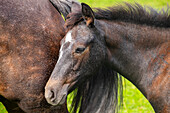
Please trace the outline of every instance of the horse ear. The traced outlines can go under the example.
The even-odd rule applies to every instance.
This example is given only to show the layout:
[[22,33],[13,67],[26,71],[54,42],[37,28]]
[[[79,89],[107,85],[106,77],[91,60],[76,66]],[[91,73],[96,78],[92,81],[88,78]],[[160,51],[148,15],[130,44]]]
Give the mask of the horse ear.
[[74,2],[73,0],[71,10],[72,13],[81,11],[81,9],[82,9],[80,4],[78,2]]
[[94,18],[94,13],[92,9],[90,8],[91,7],[84,3],[81,3],[82,7],[82,13],[84,20],[85,18],[86,24],[87,26],[92,25],[94,25],[94,20],[95,16]]

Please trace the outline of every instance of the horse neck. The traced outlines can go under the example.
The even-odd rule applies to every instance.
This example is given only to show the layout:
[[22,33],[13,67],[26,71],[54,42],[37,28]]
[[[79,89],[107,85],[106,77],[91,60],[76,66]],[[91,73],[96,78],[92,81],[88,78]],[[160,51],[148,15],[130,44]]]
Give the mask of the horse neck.
[[[109,62],[116,70],[118,72],[123,75],[123,76],[129,80],[147,97],[148,88],[149,84],[151,84],[158,72],[154,71],[153,72],[154,68],[158,68],[158,63],[154,59],[159,56],[164,48],[169,49],[169,42],[168,42],[170,35],[169,33],[170,29],[159,28],[155,28],[150,26],[142,25],[137,25],[123,22],[103,21],[99,20],[101,21],[98,21],[101,28],[105,33],[106,42],[109,52]],[[167,51],[165,51],[166,55]]]

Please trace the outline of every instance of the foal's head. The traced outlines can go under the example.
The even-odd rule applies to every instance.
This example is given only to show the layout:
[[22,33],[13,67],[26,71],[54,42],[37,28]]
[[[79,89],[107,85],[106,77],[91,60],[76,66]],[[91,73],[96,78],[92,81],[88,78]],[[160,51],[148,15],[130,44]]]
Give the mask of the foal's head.
[[68,32],[61,42],[61,46],[60,51],[59,58],[54,70],[46,86],[45,96],[48,102],[51,104],[56,105],[61,104],[65,101],[67,93],[69,92],[76,88],[76,87],[81,81],[81,84],[84,80],[93,75],[99,70],[99,68],[104,62],[107,56],[106,51],[106,49],[103,32],[95,26],[95,21],[94,14],[91,8],[87,5],[83,3],[81,5],[74,3],[76,4],[73,4],[72,12],[70,15],[70,19],[69,17],[66,21],[66,25],[69,29]]

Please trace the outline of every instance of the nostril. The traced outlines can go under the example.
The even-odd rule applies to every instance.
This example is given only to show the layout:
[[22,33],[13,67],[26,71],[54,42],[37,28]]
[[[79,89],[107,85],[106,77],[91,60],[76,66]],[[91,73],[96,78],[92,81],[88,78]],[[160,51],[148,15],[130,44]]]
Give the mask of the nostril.
[[52,104],[55,103],[56,97],[56,95],[54,89],[53,89],[49,88],[51,89],[46,89],[45,95],[45,99],[46,98],[48,103]]
[[55,97],[56,97],[54,92],[55,91],[51,90],[51,97],[50,98],[51,102],[54,102],[55,101]]

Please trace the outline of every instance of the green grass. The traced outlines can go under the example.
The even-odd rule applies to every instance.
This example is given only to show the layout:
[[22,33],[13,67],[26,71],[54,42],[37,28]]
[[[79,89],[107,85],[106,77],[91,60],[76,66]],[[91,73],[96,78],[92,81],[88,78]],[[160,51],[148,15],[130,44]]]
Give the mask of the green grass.
[[123,2],[134,3],[138,3],[144,6],[145,5],[150,6],[155,8],[160,9],[164,7],[167,7],[167,2],[170,6],[170,0],[81,0],[79,1],[87,3],[92,7],[100,7],[104,8],[110,6],[114,6],[112,5],[118,4]]
[[[130,81],[125,80],[124,89],[124,99],[123,106],[122,113],[154,113],[154,112],[151,106],[144,96],[141,93],[136,87],[129,82]],[[81,0],[79,1],[84,2],[88,4],[93,7],[102,7],[102,8],[115,5],[115,4],[122,3],[122,1],[133,3],[137,2],[144,6],[145,5],[150,6],[157,9],[160,9],[164,7],[167,7],[167,2],[170,6],[170,0],[135,0],[137,1],[133,0]],[[1,102],[0,104],[0,113],[7,113]]]
[[141,92],[130,82],[127,80],[125,80],[123,92],[123,106],[122,113],[154,113],[154,111],[147,99],[143,96]]
[[0,113],[7,113],[6,109],[5,108],[1,102],[0,103]]

